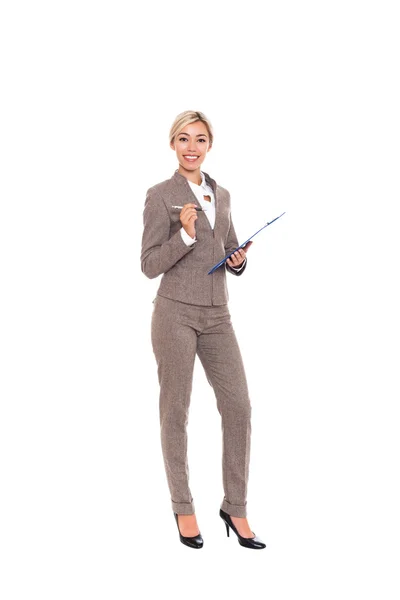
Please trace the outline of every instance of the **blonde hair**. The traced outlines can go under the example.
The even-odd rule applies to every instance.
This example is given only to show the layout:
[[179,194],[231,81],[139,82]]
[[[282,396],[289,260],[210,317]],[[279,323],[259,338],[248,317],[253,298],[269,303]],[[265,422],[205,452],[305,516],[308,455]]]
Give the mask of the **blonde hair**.
[[203,122],[208,130],[210,146],[212,145],[213,141],[213,129],[211,123],[204,113],[197,111],[189,111],[189,110],[181,113],[176,117],[171,127],[169,134],[169,140],[171,145],[174,141],[176,136],[185,126],[194,122],[199,121]]

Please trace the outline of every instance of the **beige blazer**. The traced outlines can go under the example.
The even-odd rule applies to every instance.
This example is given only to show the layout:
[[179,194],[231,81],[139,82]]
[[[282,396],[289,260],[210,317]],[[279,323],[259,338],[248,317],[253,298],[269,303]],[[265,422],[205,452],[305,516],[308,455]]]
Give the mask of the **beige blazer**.
[[203,171],[207,182],[212,186],[215,198],[215,224],[213,230],[204,212],[198,212],[198,217],[195,223],[197,241],[191,246],[187,246],[182,239],[180,231],[182,225],[179,218],[180,210],[172,209],[172,205],[183,205],[189,202],[200,205],[186,178],[176,170],[172,177],[151,187],[147,190],[143,216],[143,230],[141,256],[141,270],[147,277],[154,278],[163,274],[157,293],[162,296],[190,304],[206,306],[227,304],[229,299],[226,280],[226,270],[238,276],[242,274],[246,268],[247,262],[239,272],[234,271],[226,263],[210,275],[207,274],[211,267],[239,245],[231,217],[230,202],[230,193]]

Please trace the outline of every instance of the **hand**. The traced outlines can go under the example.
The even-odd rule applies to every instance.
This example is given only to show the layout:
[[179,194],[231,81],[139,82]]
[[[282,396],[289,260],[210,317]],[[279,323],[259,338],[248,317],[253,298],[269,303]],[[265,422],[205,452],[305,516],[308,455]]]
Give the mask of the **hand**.
[[198,217],[195,208],[196,204],[192,203],[185,204],[180,213],[180,219],[181,223],[187,234],[193,238],[197,237],[196,236],[195,225],[195,221]]
[[241,248],[231,255],[232,256],[226,260],[227,264],[232,267],[239,267],[244,261],[246,257],[246,254],[253,242],[249,241],[243,248]]

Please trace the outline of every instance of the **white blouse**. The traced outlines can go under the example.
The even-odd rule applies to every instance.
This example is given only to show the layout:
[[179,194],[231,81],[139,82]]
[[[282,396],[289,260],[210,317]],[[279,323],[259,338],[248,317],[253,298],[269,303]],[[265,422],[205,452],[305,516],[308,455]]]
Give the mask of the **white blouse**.
[[[205,213],[210,223],[211,228],[214,229],[215,219],[215,199],[213,189],[207,183],[204,174],[201,170],[200,172],[202,180],[200,186],[188,180],[189,184]],[[186,245],[192,245],[198,240],[189,236],[183,227],[180,229],[182,238]],[[246,257],[242,264],[238,267],[231,267],[239,272],[243,267],[247,259]],[[205,200],[203,196],[210,196],[211,201]]]

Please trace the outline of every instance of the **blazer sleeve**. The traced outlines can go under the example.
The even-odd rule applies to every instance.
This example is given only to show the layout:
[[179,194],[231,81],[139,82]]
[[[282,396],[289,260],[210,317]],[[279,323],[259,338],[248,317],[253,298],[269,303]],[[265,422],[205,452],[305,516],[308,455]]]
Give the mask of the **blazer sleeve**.
[[141,252],[141,270],[148,278],[152,279],[167,271],[172,267],[184,256],[194,248],[195,244],[191,246],[185,245],[179,228],[170,238],[170,220],[167,209],[162,199],[154,189],[150,188],[147,192],[143,214],[143,230]]
[[[231,216],[230,214],[230,226],[225,247],[225,253],[228,254],[237,248],[239,244],[234,227]],[[232,267],[225,261],[226,270],[235,275],[240,276],[245,271],[247,264],[247,255],[242,265],[236,269]]]

